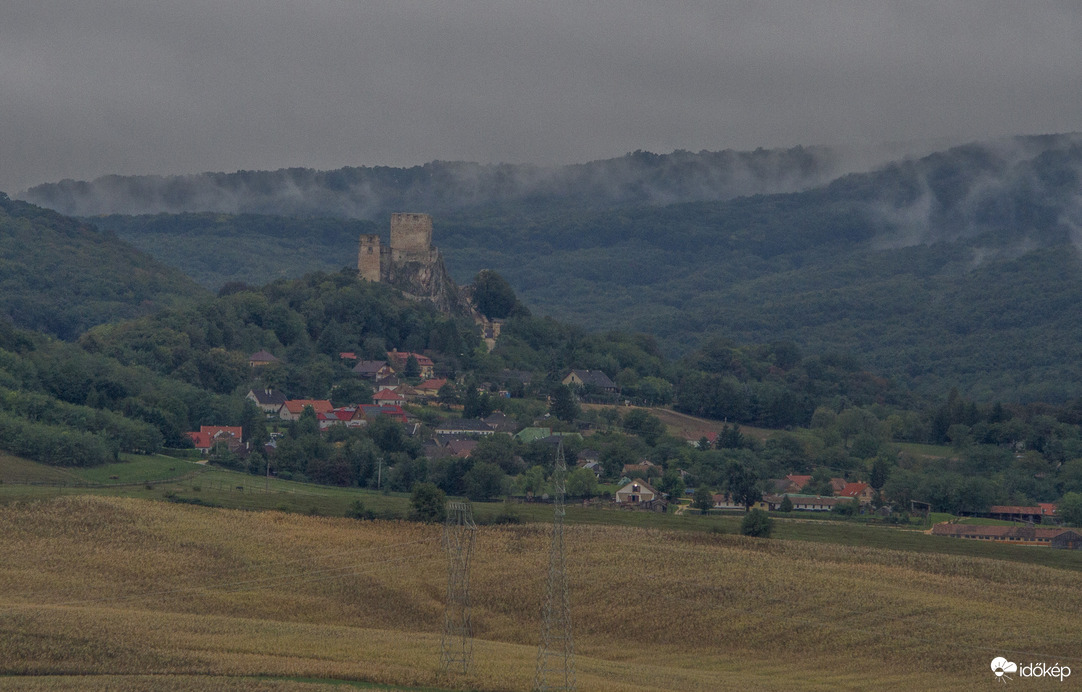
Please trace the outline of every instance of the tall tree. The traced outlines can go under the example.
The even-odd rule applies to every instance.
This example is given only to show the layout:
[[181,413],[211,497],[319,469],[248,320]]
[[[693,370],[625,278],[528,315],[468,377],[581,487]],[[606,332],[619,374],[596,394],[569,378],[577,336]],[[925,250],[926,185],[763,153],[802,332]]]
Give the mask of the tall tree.
[[491,319],[502,319],[511,315],[517,305],[517,299],[512,288],[504,278],[494,271],[485,269],[478,273],[474,281],[474,301],[477,308],[483,315]]
[[570,389],[564,385],[560,384],[555,386],[551,395],[550,412],[560,420],[568,422],[576,420],[581,413],[579,405]]

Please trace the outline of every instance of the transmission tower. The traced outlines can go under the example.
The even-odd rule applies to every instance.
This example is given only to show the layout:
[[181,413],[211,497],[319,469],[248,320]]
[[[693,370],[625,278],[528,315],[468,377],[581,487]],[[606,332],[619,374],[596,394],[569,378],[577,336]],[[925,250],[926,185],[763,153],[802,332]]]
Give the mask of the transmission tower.
[[444,630],[441,642],[440,672],[457,672],[468,673],[472,658],[472,635],[471,608],[469,594],[469,570],[476,527],[472,517],[472,506],[466,502],[449,502],[444,529],[444,544],[448,559],[448,580]]
[[557,450],[553,479],[554,487],[554,517],[547,586],[542,611],[542,630],[535,678],[534,689],[539,692],[554,690],[572,691],[576,688],[574,664],[574,655],[564,541],[564,525],[567,470],[562,439]]

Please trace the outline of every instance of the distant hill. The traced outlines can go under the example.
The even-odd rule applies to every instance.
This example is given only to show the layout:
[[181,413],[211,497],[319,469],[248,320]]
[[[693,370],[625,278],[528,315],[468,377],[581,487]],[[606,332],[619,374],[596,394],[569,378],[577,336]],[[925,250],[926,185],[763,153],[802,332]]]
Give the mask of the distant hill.
[[477,207],[526,204],[543,208],[550,204],[586,208],[730,199],[742,195],[797,191],[824,183],[873,159],[885,160],[883,151],[852,151],[823,147],[789,149],[659,154],[640,151],[618,158],[568,166],[498,165],[437,161],[409,168],[351,167],[328,171],[300,168],[175,176],[105,176],[89,182],[69,180],[36,186],[23,193],[24,199],[71,215],[146,214],[194,212],[304,216],[330,216],[379,220],[395,211],[422,211],[439,214]]
[[217,291],[225,282],[237,281],[257,286],[282,278],[294,278],[315,271],[336,271],[346,266],[356,267],[358,240],[361,234],[382,234],[386,243],[389,225],[384,218],[379,224],[363,220],[321,217],[304,218],[247,214],[236,215],[217,213],[182,213],[184,214],[116,215],[93,217],[91,222],[154,257],[180,270],[207,288]]
[[1082,239],[1082,137],[1060,136],[960,147],[919,159],[897,162],[872,173],[848,175],[820,188],[799,193],[745,197],[729,201],[586,213],[457,215],[444,221],[441,241],[451,266],[465,273],[489,266],[507,275],[526,305],[588,327],[641,329],[659,335],[672,350],[683,350],[717,334],[743,343],[790,339],[811,352],[840,351],[859,355],[867,366],[930,392],[957,384],[973,396],[1055,400],[1080,393],[1082,350],[1076,338],[1078,307],[1082,302],[1082,266],[1077,249]]
[[[873,171],[845,175],[816,186],[811,183],[832,169],[813,150],[716,156],[774,171],[760,180],[803,180],[807,190],[695,200],[693,190],[718,189],[707,154],[636,155],[581,167],[578,179],[596,183],[535,196],[513,195],[521,178],[509,176],[501,188],[493,166],[454,207],[449,194],[455,185],[422,185],[423,172],[456,171],[461,185],[467,169],[438,163],[422,169],[377,169],[386,181],[400,176],[400,188],[436,205],[434,238],[456,280],[466,281],[484,267],[504,274],[523,301],[535,311],[591,329],[631,329],[654,333],[670,353],[682,353],[718,336],[741,343],[791,340],[813,354],[834,351],[857,355],[867,367],[924,392],[939,392],[956,385],[976,399],[1059,400],[1082,394],[1082,352],[1077,341],[1077,306],[1082,303],[1082,135],[1053,135],[977,143],[889,163]],[[181,267],[200,263],[210,237],[237,238],[251,250],[232,255],[228,272],[242,273],[265,261],[256,275],[297,275],[313,269],[334,269],[354,262],[357,229],[346,222],[204,215],[102,219],[115,232]],[[608,191],[586,173],[622,167],[636,171],[638,183],[613,185]],[[223,271],[200,276],[207,286],[221,285],[231,274]],[[683,191],[668,205],[658,190]],[[39,191],[59,194],[62,186],[43,186]],[[352,199],[345,185],[340,199]]]
[[0,319],[7,320],[20,327],[45,332],[69,340],[96,324],[148,314],[160,308],[205,295],[206,291],[180,272],[135,249],[110,233],[102,232],[89,224],[25,202],[15,201],[0,192]]

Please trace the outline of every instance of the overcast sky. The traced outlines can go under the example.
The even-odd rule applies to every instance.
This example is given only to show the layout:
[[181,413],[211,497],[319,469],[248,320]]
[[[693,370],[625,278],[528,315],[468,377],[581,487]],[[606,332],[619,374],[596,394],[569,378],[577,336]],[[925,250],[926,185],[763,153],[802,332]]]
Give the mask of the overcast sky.
[[660,152],[846,143],[864,144],[925,139],[971,140],[994,136],[1082,130],[1082,2],[962,1],[903,2],[596,0],[361,1],[357,0],[0,0],[0,189],[13,193],[36,183],[109,174],[184,173],[301,166],[326,169],[349,165],[414,165],[436,159],[490,162],[572,163],[611,157],[638,149]]

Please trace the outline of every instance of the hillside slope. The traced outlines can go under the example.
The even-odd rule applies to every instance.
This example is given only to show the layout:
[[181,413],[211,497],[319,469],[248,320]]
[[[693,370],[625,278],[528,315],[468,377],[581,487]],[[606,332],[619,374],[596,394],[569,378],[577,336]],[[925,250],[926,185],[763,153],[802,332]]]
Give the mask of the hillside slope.
[[742,195],[799,190],[822,184],[864,163],[858,159],[883,156],[884,152],[850,152],[823,147],[798,147],[782,150],[677,152],[662,155],[639,151],[618,158],[573,165],[546,167],[527,165],[436,161],[411,168],[349,167],[325,172],[302,168],[170,176],[106,176],[89,182],[68,180],[35,186],[22,195],[29,201],[73,215],[181,213],[203,211],[301,216],[334,216],[379,220],[394,211],[413,210],[441,214],[475,207],[524,204],[544,206],[555,202],[564,207],[601,208],[624,204],[662,204],[690,201],[728,199]]
[[159,308],[206,295],[205,291],[183,274],[128,245],[112,234],[100,232],[91,225],[27,203],[12,200],[0,192],[0,317],[20,327],[49,333],[65,339],[72,339],[91,326],[109,321],[149,314]]
[[[463,282],[485,267],[501,272],[531,309],[587,328],[638,330],[655,334],[670,353],[680,354],[718,336],[746,343],[791,340],[810,353],[841,352],[857,355],[866,366],[925,392],[939,393],[955,385],[972,398],[1016,401],[1061,400],[1082,395],[1082,352],[1074,335],[1073,314],[1082,297],[1082,182],[1082,135],[1054,135],[979,143],[894,162],[870,173],[851,174],[806,191],[727,198],[740,190],[723,185],[710,165],[707,154],[637,155],[583,167],[576,187],[522,188],[516,175],[477,175],[470,190],[462,189],[466,168],[380,169],[378,177],[398,193],[379,199],[435,205],[435,238],[455,279]],[[345,222],[201,215],[106,218],[103,223],[166,260],[188,268],[202,261],[206,240],[219,231],[254,252],[232,254],[229,268],[200,275],[206,286],[220,285],[233,272],[277,276],[353,264],[356,228]],[[807,150],[736,157],[745,168],[762,156],[760,181],[798,178],[808,184],[831,169]],[[322,185],[320,195],[350,200],[349,185],[334,197],[332,186]],[[73,203],[80,199],[54,187],[41,189]],[[697,202],[694,190],[713,190],[714,199]],[[636,173],[622,177],[613,173],[623,167]],[[623,181],[606,189],[599,181]],[[546,192],[522,196],[526,188]]]

